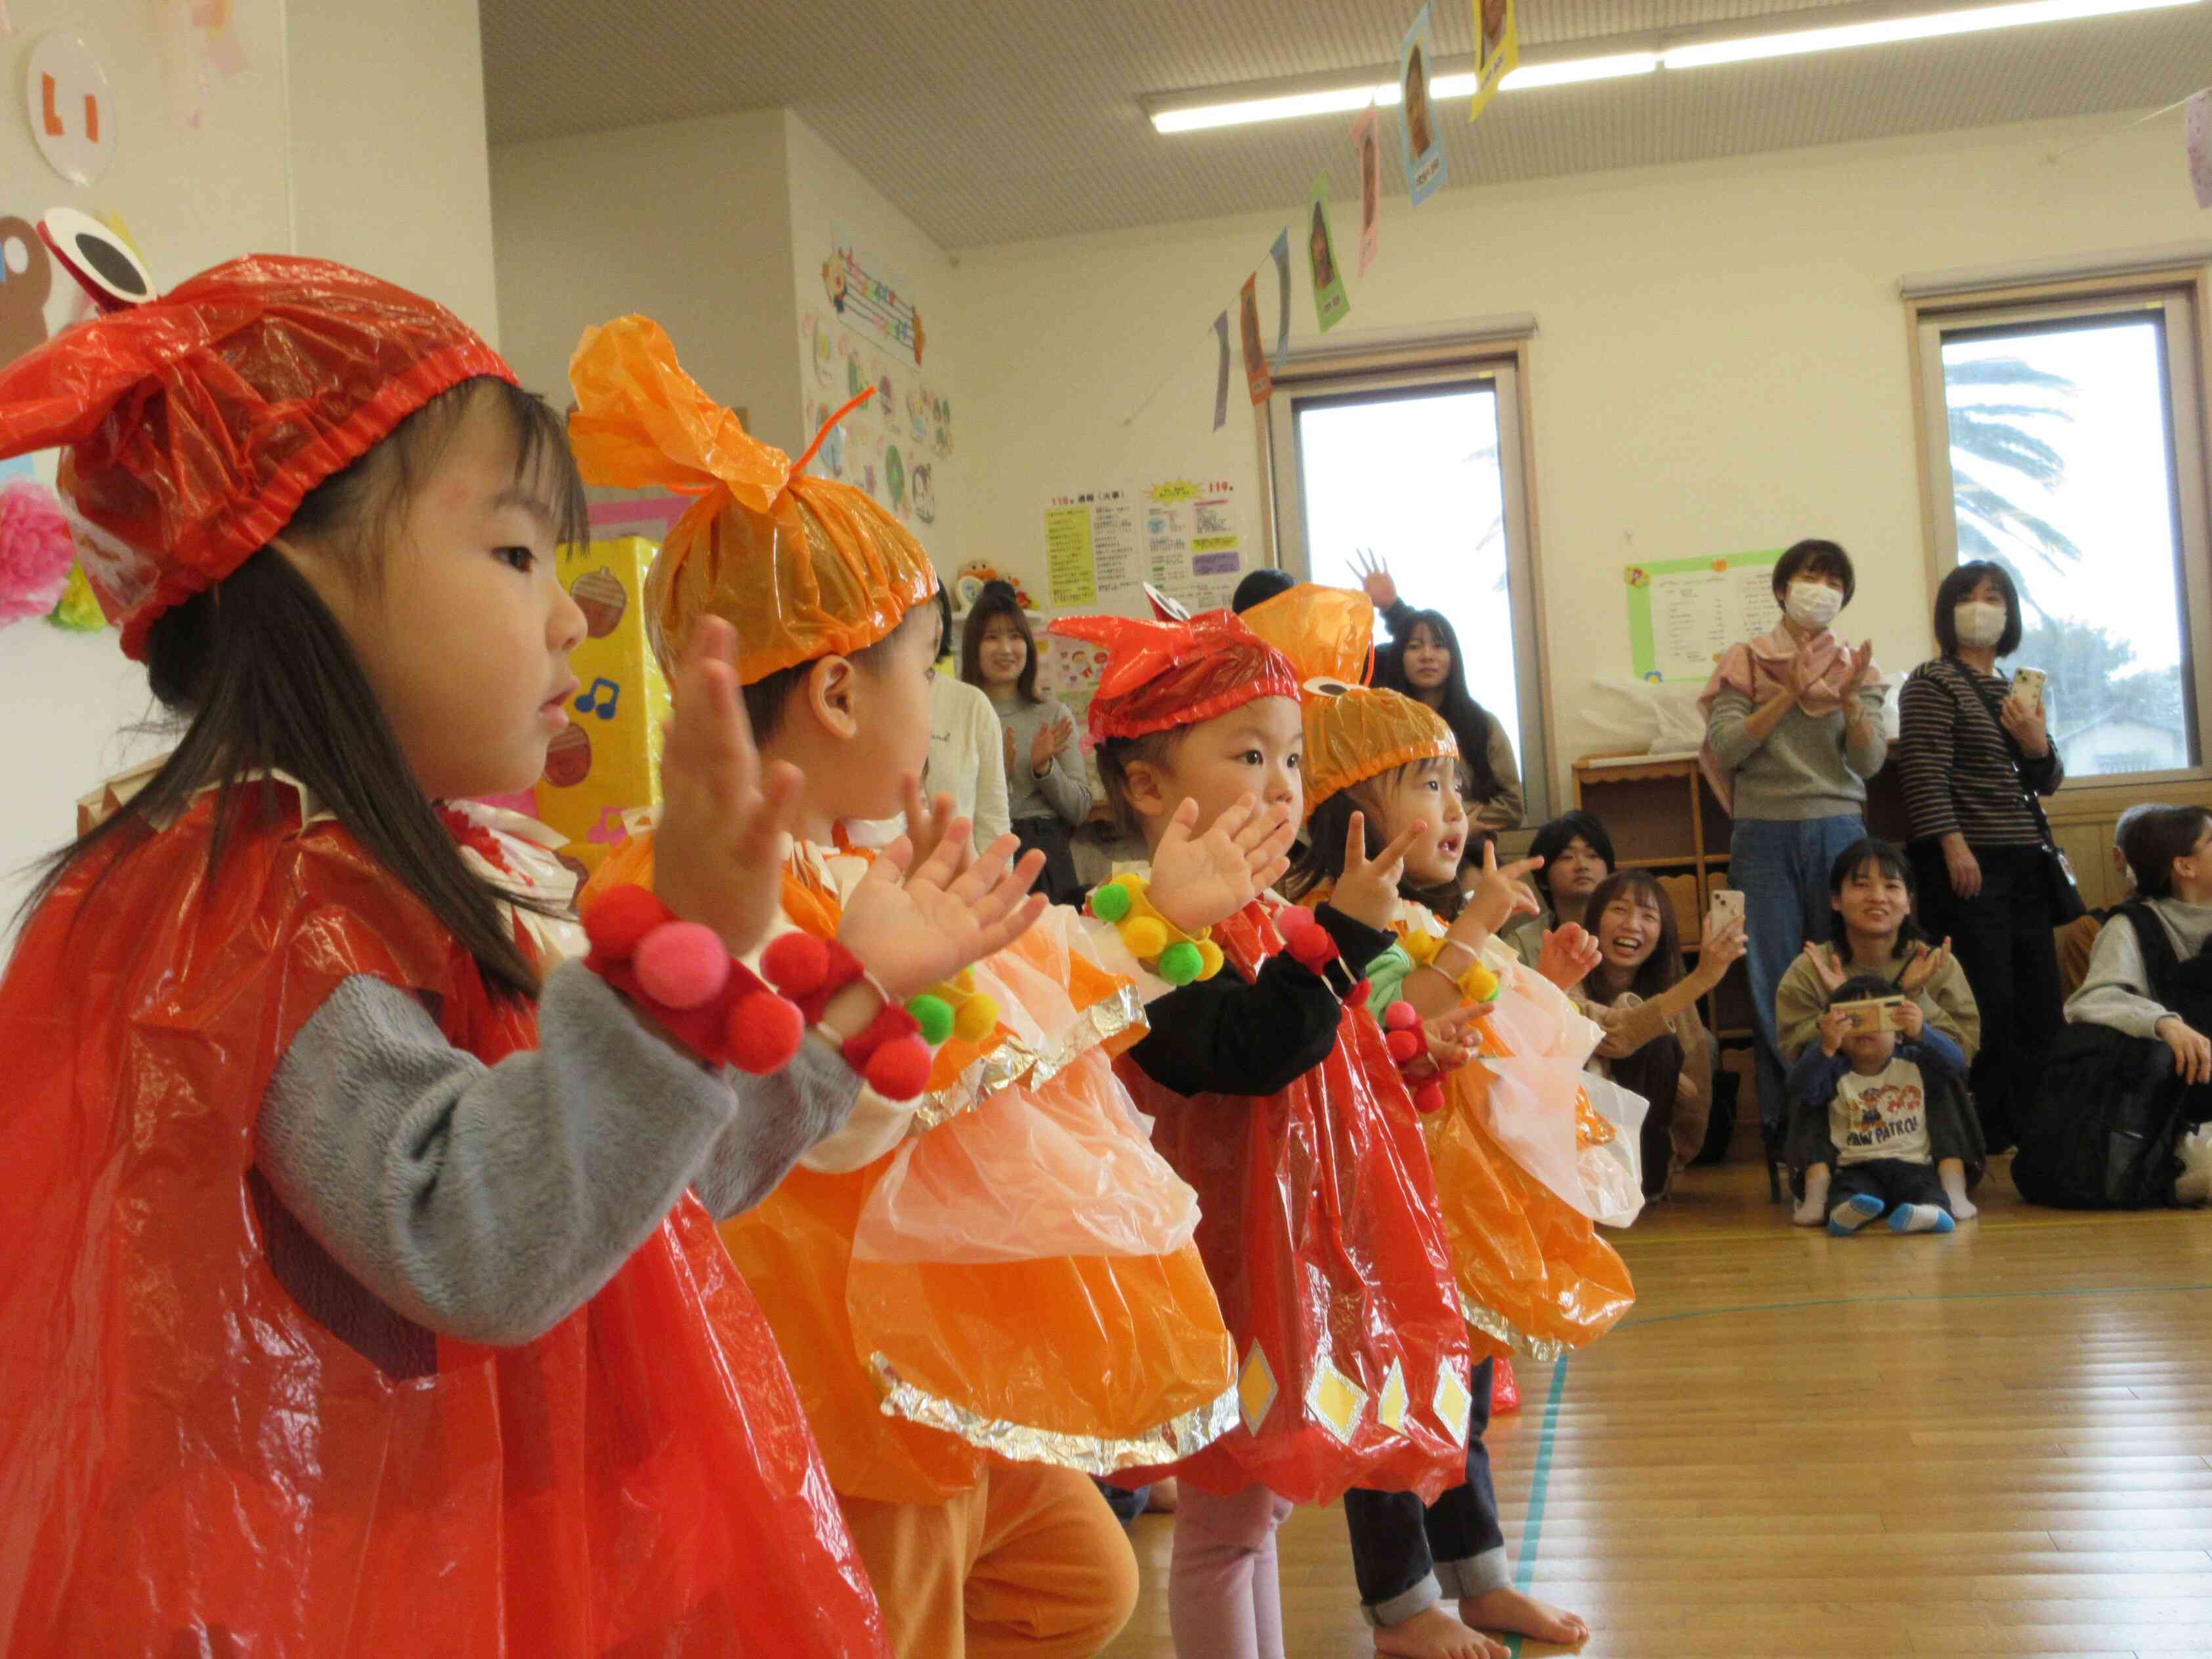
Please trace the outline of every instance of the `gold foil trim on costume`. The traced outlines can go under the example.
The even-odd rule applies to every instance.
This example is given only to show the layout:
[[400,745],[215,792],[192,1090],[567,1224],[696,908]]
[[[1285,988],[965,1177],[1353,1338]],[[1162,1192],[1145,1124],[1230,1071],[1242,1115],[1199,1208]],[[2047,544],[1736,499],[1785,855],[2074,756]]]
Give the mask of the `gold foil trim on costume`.
[[1214,1399],[1134,1437],[1117,1439],[1060,1432],[989,1418],[956,1405],[900,1379],[884,1355],[872,1355],[870,1370],[886,1390],[881,1408],[884,1413],[949,1433],[975,1447],[1016,1462],[1048,1464],[1103,1477],[1127,1469],[1170,1464],[1187,1458],[1230,1431],[1241,1420],[1237,1390],[1233,1387]]
[[973,1063],[950,1087],[927,1097],[914,1115],[912,1133],[923,1133],[977,1107],[995,1092],[1018,1083],[1033,1089],[1041,1088],[1096,1047],[1143,1023],[1143,1002],[1136,986],[1125,984],[1107,998],[1075,1015],[1066,1040],[1049,1054],[1041,1054],[1011,1035]]
[[1514,1353],[1539,1361],[1553,1361],[1567,1352],[1567,1345],[1559,1340],[1534,1338],[1524,1334],[1496,1311],[1470,1299],[1462,1289],[1459,1294],[1460,1310],[1467,1323],[1474,1329],[1511,1349]]

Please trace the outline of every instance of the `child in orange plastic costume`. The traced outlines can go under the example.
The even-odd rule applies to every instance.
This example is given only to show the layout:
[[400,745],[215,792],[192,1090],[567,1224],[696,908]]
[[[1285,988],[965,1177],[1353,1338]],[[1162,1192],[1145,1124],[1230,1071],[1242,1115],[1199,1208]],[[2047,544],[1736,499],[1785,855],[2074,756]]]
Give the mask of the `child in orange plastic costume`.
[[[1171,1457],[1220,1433],[1235,1409],[1231,1349],[1192,1238],[1195,1197],[1149,1146],[1109,1059],[1140,1030],[1139,991],[1085,918],[1060,908],[971,973],[960,1027],[939,1051],[927,1091],[902,1109],[865,1096],[847,1132],[811,1152],[764,1205],[723,1227],[724,1239],[774,1324],[902,1656],[1091,1655],[1108,1640],[1134,1604],[1134,1559],[1090,1475]],[[665,653],[714,616],[733,620],[744,641],[738,668],[765,753],[799,763],[808,779],[781,899],[787,919],[817,934],[834,928],[866,857],[840,844],[839,823],[896,813],[903,777],[910,829],[925,843],[948,831],[912,784],[928,745],[927,690],[937,641],[936,575],[915,538],[860,490],[815,477],[750,436],[684,375],[658,326],[628,317],[587,332],[574,358],[573,441],[587,479],[703,491],[668,536],[647,583],[648,629]],[[1246,815],[1243,848],[1209,835],[1243,883],[1222,913],[1281,868],[1291,829]],[[593,884],[650,879],[652,837],[642,835],[613,852]]]
[[[10,1090],[0,1138],[12,1199],[0,1243],[0,1639],[9,1655],[248,1654],[596,1659],[618,1655],[883,1656],[880,1615],[765,1322],[688,1188],[709,1176],[738,1202],[765,1194],[809,1144],[842,1128],[860,1085],[833,1046],[792,1032],[781,1078],[726,1073],[580,961],[557,866],[498,817],[435,804],[530,784],[576,686],[566,660],[586,622],[559,582],[556,541],[582,531],[583,494],[556,416],[449,313],[392,285],[321,261],[256,257],[222,265],[143,305],[69,331],[0,372],[0,454],[60,444],[87,573],[158,696],[190,723],[176,752],[52,863],[0,990]],[[719,624],[679,671],[683,711],[668,737],[662,895],[721,968],[769,927],[793,781],[757,766]],[[957,945],[995,949],[1018,896],[968,907],[940,863],[896,881],[893,860],[853,908],[854,955],[910,974],[957,971]],[[863,988],[821,1014],[835,1030],[878,1017],[878,994]]]
[[[1437,1492],[1459,1476],[1468,1424],[1469,1355],[1426,1156],[1411,1101],[1344,966],[1384,949],[1401,847],[1356,871],[1315,918],[1259,898],[1213,930],[1226,968],[1149,1004],[1150,1033],[1116,1064],[1154,1125],[1153,1143],[1200,1194],[1199,1243],[1237,1348],[1239,1420],[1226,1437],[1158,1472],[1181,1477],[1170,1607],[1177,1651],[1216,1659],[1261,1659],[1284,1651],[1273,1537],[1291,1504],[1325,1503],[1362,1483]],[[1158,865],[1178,799],[1196,799],[1201,818],[1249,793],[1294,817],[1300,807],[1298,679],[1287,661],[1223,611],[1181,623],[1096,617],[1059,620],[1054,630],[1111,648],[1090,717],[1109,793],[1141,829]]]
[[[1454,882],[1468,830],[1454,773],[1458,754],[1451,730],[1434,711],[1401,694],[1363,686],[1374,614],[1364,595],[1304,584],[1244,613],[1246,624],[1285,651],[1304,677],[1309,838],[1285,888],[1307,902],[1327,896],[1343,866],[1351,822],[1364,817],[1368,841],[1411,835],[1391,948],[1364,965],[1376,1011],[1403,997],[1429,1023],[1471,1012],[1474,1063],[1451,1066],[1424,1125],[1452,1243],[1462,1306],[1486,1359],[1475,1378],[1478,1423],[1468,1441],[1465,1482],[1425,1508],[1413,1494],[1370,1490],[1346,1494],[1346,1512],[1364,1604],[1382,1652],[1424,1659],[1477,1659],[1496,1650],[1476,1630],[1499,1629],[1568,1644],[1588,1634],[1583,1621],[1513,1589],[1482,1434],[1493,1358],[1514,1352],[1549,1358],[1595,1339],[1626,1314],[1634,1295],[1624,1263],[1592,1226],[1592,1213],[1623,1224],[1636,1213],[1635,1140],[1590,1108],[1588,1084],[1611,1106],[1613,1097],[1581,1071],[1600,1034],[1567,1003],[1559,984],[1526,969],[1493,935],[1515,910],[1533,907],[1516,880],[1534,861],[1499,868],[1487,852],[1483,878],[1450,926],[1411,895]],[[1577,928],[1547,939],[1546,969],[1569,984],[1585,973],[1595,945]],[[1456,1620],[1440,1605],[1439,1586],[1458,1601]]]

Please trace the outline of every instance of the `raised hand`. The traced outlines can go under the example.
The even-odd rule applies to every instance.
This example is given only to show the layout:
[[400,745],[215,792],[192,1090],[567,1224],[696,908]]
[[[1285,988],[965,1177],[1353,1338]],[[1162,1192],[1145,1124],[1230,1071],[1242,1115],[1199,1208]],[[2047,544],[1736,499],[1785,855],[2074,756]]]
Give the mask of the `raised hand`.
[[966,819],[954,819],[927,860],[914,866],[911,845],[904,836],[881,852],[846,904],[837,938],[900,1003],[1013,942],[1046,908],[1046,896],[1028,892],[1044,865],[1044,854],[1035,849],[1010,863],[1018,842],[1012,834],[1004,836],[966,867],[969,828]]
[[1042,771],[1050,764],[1060,750],[1073,733],[1073,719],[1063,717],[1041,726],[1032,742],[1030,763],[1033,771]]
[[1999,705],[1999,716],[2003,727],[2019,745],[2023,754],[2031,759],[2041,759],[2049,754],[2050,746],[2045,718],[2040,709],[2026,705],[2014,695],[2004,699]]
[[1526,858],[1501,868],[1497,862],[1495,841],[1485,841],[1481,871],[1468,891],[1468,897],[1455,927],[1455,935],[1459,923],[1466,923],[1486,935],[1493,934],[1516,914],[1540,915],[1542,908],[1531,888],[1521,878],[1543,867],[1542,858]]
[[[915,775],[908,773],[901,779],[908,829],[906,837],[911,848],[912,862],[918,867],[928,864],[956,822],[954,798],[948,793],[926,794]],[[963,836],[962,858],[963,865],[973,851]]]
[[1932,949],[1923,944],[1917,946],[1916,954],[1901,975],[1899,988],[1908,996],[1917,995],[1934,980],[1951,958],[1951,939],[1947,937],[1940,945]]
[[1802,955],[1811,962],[1826,993],[1830,994],[1839,989],[1848,976],[1834,945],[1807,942]]
[[1873,671],[1873,645],[1869,639],[1848,653],[1850,669],[1841,692],[1841,700],[1846,707],[1847,716],[1854,712],[1851,707]]
[[1832,1057],[1838,1053],[1843,1041],[1850,1030],[1852,1017],[1848,1009],[1836,1008],[1826,1012],[1820,1020],[1818,1028],[1824,1053]]
[[654,839],[654,889],[677,915],[713,927],[732,954],[744,955],[759,943],[781,907],[783,837],[794,823],[802,779],[795,769],[780,763],[763,770],[743,708],[733,663],[736,635],[727,622],[702,618],[675,679],[673,715],[667,727],[662,769],[664,809]]
[[1357,550],[1352,567],[1364,591],[1378,611],[1387,611],[1396,603],[1400,594],[1385,562],[1368,549]]
[[1717,985],[1729,967],[1747,952],[1746,924],[1742,919],[1731,917],[1723,921],[1717,912],[1708,914],[1702,939],[1698,972],[1710,985]]
[[1152,857],[1149,897],[1161,914],[1184,933],[1195,933],[1236,914],[1274,884],[1286,869],[1296,827],[1280,806],[1262,809],[1249,793],[1221,813],[1202,837],[1190,835],[1200,811],[1196,801],[1185,799],[1172,817]]
[[1570,923],[1559,929],[1545,932],[1537,969],[1539,975],[1563,991],[1571,991],[1598,967],[1603,957],[1599,940],[1578,924]]
[[1427,829],[1426,822],[1418,820],[1391,842],[1372,860],[1367,857],[1364,813],[1353,812],[1347,827],[1343,869],[1328,902],[1345,915],[1377,930],[1387,928],[1395,912],[1406,854],[1415,839]]

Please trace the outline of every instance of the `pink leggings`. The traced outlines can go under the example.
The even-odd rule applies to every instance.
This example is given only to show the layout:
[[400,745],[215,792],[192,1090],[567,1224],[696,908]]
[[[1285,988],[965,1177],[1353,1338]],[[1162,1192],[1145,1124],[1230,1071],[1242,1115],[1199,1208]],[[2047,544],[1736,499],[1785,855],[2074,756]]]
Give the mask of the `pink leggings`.
[[1169,1595],[1171,1630],[1180,1659],[1285,1659],[1275,1533],[1293,1506],[1258,1484],[1224,1498],[1185,1485],[1182,1486],[1175,1522]]

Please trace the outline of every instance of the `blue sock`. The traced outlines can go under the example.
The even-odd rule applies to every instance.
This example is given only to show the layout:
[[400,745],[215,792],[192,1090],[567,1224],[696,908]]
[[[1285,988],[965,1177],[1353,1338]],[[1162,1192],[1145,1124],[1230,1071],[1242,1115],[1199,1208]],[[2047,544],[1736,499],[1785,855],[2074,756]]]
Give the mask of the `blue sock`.
[[1831,1210],[1827,1229],[1832,1236],[1849,1236],[1882,1215],[1886,1207],[1881,1200],[1871,1194],[1856,1194]]
[[1946,1208],[1933,1204],[1900,1205],[1890,1216],[1888,1223],[1891,1231],[1899,1234],[1932,1232],[1941,1234],[1952,1232],[1955,1228],[1955,1219]]

